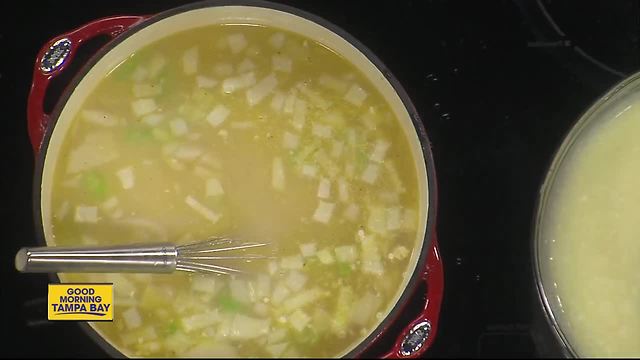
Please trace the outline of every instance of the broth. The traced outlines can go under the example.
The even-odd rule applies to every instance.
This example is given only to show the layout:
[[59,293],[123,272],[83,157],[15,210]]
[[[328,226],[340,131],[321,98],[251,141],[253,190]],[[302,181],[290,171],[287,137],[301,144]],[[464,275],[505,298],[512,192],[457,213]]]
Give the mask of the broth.
[[174,34],[143,48],[112,71],[88,97],[72,123],[56,164],[51,199],[52,235],[56,245],[108,245],[168,241],[183,245],[217,235],[271,244],[268,250],[275,260],[225,264],[250,271],[250,275],[234,277],[181,274],[67,274],[64,280],[76,282],[114,282],[115,321],[91,325],[127,356],[284,357],[330,357],[342,355],[370,334],[390,311],[406,277],[411,276],[410,260],[418,247],[418,183],[415,161],[402,128],[385,100],[352,64],[322,45],[295,34],[267,27],[243,25],[216,25]]

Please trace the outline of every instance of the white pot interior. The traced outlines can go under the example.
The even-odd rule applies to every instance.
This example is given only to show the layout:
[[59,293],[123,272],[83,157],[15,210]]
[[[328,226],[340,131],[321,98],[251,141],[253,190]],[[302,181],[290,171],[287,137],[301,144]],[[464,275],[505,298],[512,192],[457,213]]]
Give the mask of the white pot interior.
[[[255,24],[279,28],[305,36],[324,45],[353,63],[384,97],[399,120],[411,148],[418,176],[419,212],[419,229],[416,240],[416,248],[410,260],[409,274],[414,272],[423,249],[426,232],[429,200],[427,171],[421,144],[410,115],[397,92],[379,69],[361,52],[344,38],[316,23],[299,16],[283,11],[267,8],[248,6],[216,6],[196,9],[183,12],[162,19],[137,31],[113,48],[100,59],[95,64],[81,80],[70,95],[57,120],[48,145],[43,169],[41,189],[41,211],[45,240],[49,246],[54,246],[55,242],[52,236],[51,201],[52,181],[57,158],[72,120],[83,104],[87,96],[92,93],[101,79],[131,54],[144,47],[170,34],[200,27],[217,24]],[[406,276],[391,304],[398,302],[409,282],[411,276]],[[346,350],[350,351],[365,339],[364,336]],[[395,305],[391,305],[386,311],[387,315]],[[60,280],[65,282],[65,276],[61,273]]]

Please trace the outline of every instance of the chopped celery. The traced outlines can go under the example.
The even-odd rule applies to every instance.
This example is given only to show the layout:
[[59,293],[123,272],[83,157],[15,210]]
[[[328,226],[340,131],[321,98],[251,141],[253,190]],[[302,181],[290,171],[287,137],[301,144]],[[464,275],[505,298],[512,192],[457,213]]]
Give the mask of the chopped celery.
[[341,277],[348,277],[350,276],[352,272],[352,268],[350,264],[342,262],[338,262],[336,267],[338,275]]
[[320,338],[319,334],[316,330],[310,327],[306,327],[296,338],[300,344],[308,345],[312,345],[316,343],[317,343]]
[[99,200],[104,200],[106,197],[108,188],[106,179],[100,172],[96,171],[88,171],[82,178],[82,183],[85,189],[94,197]]
[[297,165],[301,165],[308,158],[316,152],[321,148],[321,144],[318,140],[314,140],[312,143],[297,151],[294,151],[292,157],[293,162]]
[[340,337],[345,337],[348,324],[349,320],[350,322],[352,308],[355,298],[353,291],[350,287],[344,287],[341,288],[338,295],[337,300],[335,311],[332,321],[332,330],[336,335]]
[[221,293],[217,299],[217,303],[222,311],[228,313],[236,313],[241,311],[244,309],[244,305],[238,301],[233,298],[230,294],[226,293]]
[[153,139],[152,133],[150,129],[138,126],[129,126],[126,131],[126,137],[127,141],[134,143],[138,143],[145,142],[149,140]]
[[175,320],[171,320],[173,321],[170,321],[165,330],[165,334],[167,335],[171,335],[175,333],[176,333],[179,328],[179,324]]
[[360,148],[356,148],[355,151],[355,157],[356,171],[357,173],[361,173],[364,171],[368,164],[369,157],[364,150]]

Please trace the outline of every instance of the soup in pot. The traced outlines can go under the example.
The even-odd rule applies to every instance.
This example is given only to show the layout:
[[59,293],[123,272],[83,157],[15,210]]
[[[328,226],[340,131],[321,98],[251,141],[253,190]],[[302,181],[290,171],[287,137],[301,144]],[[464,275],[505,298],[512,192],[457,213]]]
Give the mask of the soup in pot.
[[224,265],[247,270],[247,276],[119,274],[65,274],[65,282],[114,282],[115,321],[91,325],[126,356],[340,357],[366,338],[393,308],[413,270],[411,260],[420,248],[418,173],[406,133],[382,95],[351,63],[321,44],[295,34],[268,27],[243,25],[213,25],[170,35],[138,51],[108,74],[88,97],[73,120],[57,158],[51,196],[51,242],[58,246],[111,245],[163,242],[186,244],[217,236],[269,243],[267,254],[274,258],[246,263],[225,260]]
[[640,223],[637,218],[640,211],[640,143],[636,140],[640,130],[640,97],[635,95],[622,100],[607,111],[599,113],[575,140],[563,161],[548,195],[546,209],[542,216],[539,255],[540,268],[547,298],[557,322],[574,351],[581,357],[640,357],[640,273],[637,267],[640,251]]

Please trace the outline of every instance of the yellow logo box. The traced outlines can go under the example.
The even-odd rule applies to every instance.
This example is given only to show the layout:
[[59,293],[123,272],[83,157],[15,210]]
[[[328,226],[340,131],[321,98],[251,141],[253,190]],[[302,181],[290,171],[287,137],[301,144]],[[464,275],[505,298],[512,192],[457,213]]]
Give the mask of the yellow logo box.
[[96,284],[80,283],[76,284],[68,283],[63,284],[49,284],[48,293],[48,320],[97,321],[113,321],[113,284]]

